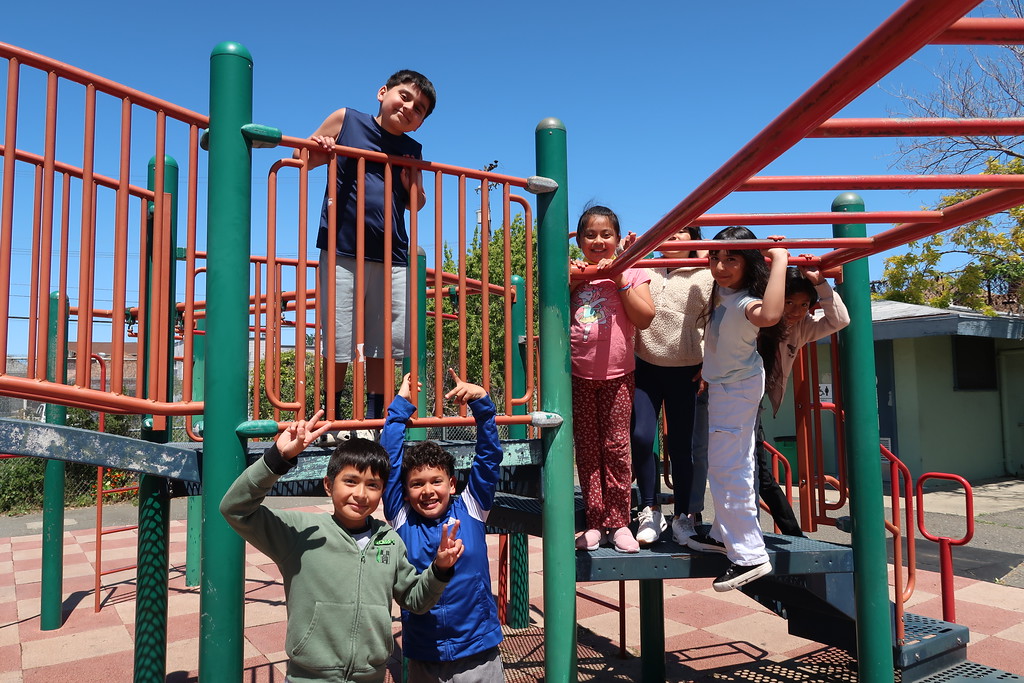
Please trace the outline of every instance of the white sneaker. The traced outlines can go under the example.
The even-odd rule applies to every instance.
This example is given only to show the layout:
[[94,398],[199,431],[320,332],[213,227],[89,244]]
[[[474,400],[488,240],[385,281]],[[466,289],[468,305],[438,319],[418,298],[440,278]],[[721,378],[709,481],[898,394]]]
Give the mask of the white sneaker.
[[672,522],[672,533],[673,539],[678,545],[686,546],[689,537],[695,533],[695,529],[693,521],[688,515],[677,515]]
[[642,509],[638,515],[639,525],[636,537],[637,542],[642,546],[648,546],[658,541],[663,533],[667,528],[667,524],[662,513],[660,511],[647,506]]

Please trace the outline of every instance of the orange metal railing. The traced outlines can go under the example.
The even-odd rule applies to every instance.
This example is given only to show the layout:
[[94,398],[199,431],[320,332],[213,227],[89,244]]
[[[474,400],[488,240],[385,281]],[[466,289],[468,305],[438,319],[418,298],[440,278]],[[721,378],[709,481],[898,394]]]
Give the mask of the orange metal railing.
[[[416,246],[433,253],[433,267],[426,266],[427,290],[411,285],[407,304],[408,330],[407,360],[410,372],[419,377],[421,363],[413,350],[424,344],[429,364],[421,372],[434,387],[443,387],[446,377],[446,350],[455,352],[455,368],[464,377],[468,371],[467,302],[470,296],[480,297],[481,376],[466,378],[500,391],[498,424],[528,424],[529,416],[512,415],[514,406],[536,404],[536,377],[533,293],[532,208],[525,198],[512,194],[514,188],[526,188],[525,179],[338,146],[335,154],[359,159],[359,173],[364,173],[367,161],[385,164],[385,192],[403,167],[422,171],[434,210],[421,215],[416,206],[410,206],[408,228],[410,251],[408,281],[418,283],[422,266],[415,257]],[[267,234],[266,263],[256,274],[255,328],[265,337],[256,347],[256,366],[267,367],[263,391],[273,407],[273,420],[291,419],[286,413],[311,414],[322,408],[335,428],[382,428],[383,419],[366,420],[362,400],[354,400],[352,416],[337,415],[333,401],[324,400],[340,390],[321,355],[321,348],[334,348],[334,324],[323,325],[323,309],[335,311],[334,290],[322,291],[316,274],[319,264],[306,257],[309,216],[305,200],[309,185],[308,151],[314,147],[309,140],[283,137],[282,144],[299,150],[299,159],[279,159],[268,170]],[[525,341],[527,388],[522,395],[512,395],[512,362],[518,341],[511,336],[511,306],[516,297],[524,297],[528,332]],[[279,236],[282,173],[298,175],[297,219],[282,213],[287,223],[297,225],[294,238]],[[462,406],[459,416],[445,416],[442,390],[436,390],[432,406],[415,421],[418,427],[473,423]],[[357,347],[371,331],[364,327],[362,296],[365,239],[357,236],[355,342]],[[471,276],[466,267],[472,227],[466,217],[479,211],[479,272],[492,273],[492,261],[498,260],[495,282]],[[520,210],[525,227],[523,272],[514,272],[511,261],[513,210]],[[295,349],[295,385],[285,393],[278,370],[283,349]],[[385,213],[383,290],[391,291],[392,216]],[[355,398],[363,397],[368,382],[361,362],[348,365]],[[384,348],[391,348],[391,327],[382,323],[391,319],[393,302],[386,297],[380,319]],[[327,165],[327,186],[332,214],[336,205],[335,163]],[[421,340],[418,324],[422,302],[433,330]],[[445,314],[446,284],[456,286],[456,309]],[[314,386],[312,405],[306,405],[306,366],[312,366]],[[455,272],[444,272],[446,247],[455,260]],[[501,337],[500,355],[492,359],[491,336]],[[385,381],[384,394],[387,403],[394,397],[395,382]],[[336,235],[330,230],[326,253],[336,253]],[[511,284],[514,274],[524,278],[523,292]],[[491,207],[493,186],[499,187],[497,208]],[[258,392],[254,389],[254,417],[259,417]],[[281,251],[300,253],[297,259],[279,257]],[[491,301],[500,298],[500,312],[491,312]],[[497,257],[491,253],[492,239],[502,248]],[[470,202],[470,189],[475,189],[479,198]],[[311,350],[303,343],[308,337],[314,341]],[[456,231],[444,230],[454,222]],[[328,257],[328,265],[334,267],[334,258]],[[410,191],[413,203],[418,193]]]
[[[207,125],[207,117],[67,65],[0,42],[0,57],[7,61],[2,185],[0,198],[0,361],[21,345],[27,352],[27,377],[5,375],[6,362],[0,362],[0,389],[6,395],[98,410],[154,414],[155,426],[162,429],[165,416],[201,412],[202,405],[190,405],[188,393],[178,403],[165,400],[171,351],[166,347],[171,322],[163,304],[147,303],[144,293],[151,285],[153,302],[173,301],[174,293],[168,290],[175,246],[172,239],[173,197],[137,186],[132,179],[147,176],[151,157],[153,186],[162,189],[169,172],[168,154],[186,160],[189,241],[194,243],[199,130]],[[67,385],[46,381],[50,342],[74,355],[74,372]],[[109,343],[111,376],[109,390],[92,389],[88,383],[90,359],[100,343]],[[146,378],[125,377],[127,326],[137,325],[139,349],[146,353]],[[69,321],[56,327],[56,339],[49,339],[48,326],[53,313]],[[70,116],[80,117],[82,124],[67,125]],[[183,327],[187,345],[190,326]]]
[[[0,42],[0,58],[7,60],[5,126],[0,148],[3,166],[0,212],[0,394],[102,411],[151,414],[158,430],[169,416],[184,416],[188,437],[197,439],[190,417],[203,413],[202,403],[193,399],[193,364],[198,324],[205,316],[205,245],[197,225],[202,201],[197,192],[201,133],[209,118],[73,67]],[[427,290],[410,292],[410,350],[425,341],[434,385],[441,386],[446,377],[442,350],[454,351],[456,369],[467,370],[467,295],[478,296],[486,312],[497,297],[496,313],[482,320],[482,376],[469,379],[500,388],[499,423],[527,423],[528,416],[512,415],[514,406],[535,405],[537,368],[533,304],[532,208],[516,191],[528,186],[522,178],[338,147],[337,154],[386,165],[389,183],[403,167],[422,171],[434,210],[421,213],[413,206],[409,216],[410,252],[421,246],[434,255]],[[292,412],[312,413],[337,390],[320,357],[321,338],[318,297],[334,295],[319,292],[308,232],[309,140],[284,136],[283,147],[300,150],[299,158],[271,162],[268,170],[266,255],[253,255],[250,307],[255,366],[266,364],[266,379],[254,373],[253,417],[259,417],[259,393],[266,393],[274,407],[274,420],[290,419]],[[526,336],[527,388],[521,395],[511,395],[510,367],[518,343],[506,325],[514,298],[524,296],[529,324]],[[482,278],[466,272],[473,211],[479,211],[481,234],[500,236],[501,252],[492,255],[490,239],[480,242]],[[105,391],[89,386],[88,360],[101,344],[109,346],[110,384]],[[524,272],[513,272],[510,232],[514,214],[521,214],[527,227]],[[296,357],[296,400],[283,401],[279,362],[284,349],[293,349]],[[46,380],[53,350],[66,347],[74,361],[68,384]],[[422,426],[473,422],[465,413],[445,417],[440,395],[419,422]],[[429,295],[427,313],[433,321],[455,320],[458,324],[435,324],[431,339],[419,340],[417,304]],[[180,381],[173,400],[167,400],[169,367],[176,355],[167,342],[173,334],[179,345]],[[331,401],[326,407],[336,427],[366,426],[361,401],[356,401],[353,415],[335,415]],[[162,188],[173,172],[181,174],[177,196],[140,187],[134,180],[150,175],[153,187]],[[8,353],[27,353],[27,377],[5,374]],[[126,371],[129,339],[135,341],[145,377],[133,377]],[[279,205],[279,175],[298,177],[298,192]],[[445,315],[443,285],[456,285],[459,305]],[[305,366],[313,368],[315,405],[305,405]],[[361,364],[353,364],[351,374],[357,396],[363,393],[366,383]],[[54,306],[67,320],[49,340],[48,326]],[[445,273],[443,255],[449,241],[457,272]],[[184,207],[183,239],[174,234],[177,206]],[[327,165],[328,184],[333,200],[335,165]],[[415,282],[421,267],[413,258],[408,275]],[[73,130],[63,122],[79,115],[84,124]],[[306,353],[305,334],[315,339],[315,351]],[[514,274],[525,279],[520,291],[510,283]],[[277,223],[288,225],[288,235],[278,236]],[[419,372],[417,356],[410,354],[411,370]],[[490,338],[501,339],[492,355]],[[171,167],[168,156],[185,162]],[[384,318],[390,316],[390,301],[385,302]]]

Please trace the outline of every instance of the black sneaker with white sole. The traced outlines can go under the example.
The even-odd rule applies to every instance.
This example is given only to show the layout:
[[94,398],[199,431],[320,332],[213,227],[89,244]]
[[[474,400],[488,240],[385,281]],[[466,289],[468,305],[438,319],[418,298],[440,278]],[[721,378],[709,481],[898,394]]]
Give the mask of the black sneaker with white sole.
[[715,552],[724,554],[728,551],[723,543],[714,539],[706,534],[699,533],[690,536],[685,543],[690,549],[705,552]]
[[772,569],[770,561],[767,561],[761,564],[749,566],[742,566],[733,564],[720,576],[713,583],[713,587],[715,591],[720,592],[728,591],[739,587],[756,579],[771,573]]

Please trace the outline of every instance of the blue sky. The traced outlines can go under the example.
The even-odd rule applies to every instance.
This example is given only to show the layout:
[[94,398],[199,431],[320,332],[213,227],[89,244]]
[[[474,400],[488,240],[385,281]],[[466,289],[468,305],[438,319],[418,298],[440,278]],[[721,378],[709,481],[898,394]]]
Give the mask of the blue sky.
[[[344,105],[376,113],[375,91],[394,70],[411,67],[430,76],[439,93],[437,109],[416,134],[427,159],[476,169],[498,159],[500,172],[525,177],[535,172],[534,130],[538,122],[551,115],[564,121],[568,137],[570,222],[591,200],[613,207],[627,228],[641,233],[674,206],[901,5],[893,0],[865,0],[855,4],[816,0],[714,2],[566,2],[524,6],[456,1],[441,3],[243,3],[231,1],[207,3],[195,11],[174,10],[173,5],[109,0],[101,4],[58,2],[11,3],[5,10],[0,39],[206,114],[209,109],[208,74],[210,49],[223,40],[241,41],[254,57],[254,121],[306,137],[329,112]],[[805,141],[764,172],[774,174],[892,173],[894,139]],[[840,116],[883,116],[900,105],[886,90],[927,89],[941,48],[928,48],[848,107]],[[785,194],[739,193],[721,203],[713,212],[828,211],[834,192]],[[935,200],[936,193],[863,192],[869,210],[915,210]],[[282,153],[258,151],[255,191],[265,188],[265,167]],[[808,226],[781,230],[791,236],[830,236],[830,226]],[[872,259],[872,276],[880,275],[881,259]],[[322,193],[319,175],[310,194]]]

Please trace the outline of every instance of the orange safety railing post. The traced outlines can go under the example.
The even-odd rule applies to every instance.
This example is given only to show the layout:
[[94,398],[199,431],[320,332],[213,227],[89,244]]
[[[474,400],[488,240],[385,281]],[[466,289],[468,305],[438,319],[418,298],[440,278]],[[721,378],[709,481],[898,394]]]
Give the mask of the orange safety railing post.
[[[955,623],[955,602],[953,578],[952,547],[966,545],[974,536],[974,518],[973,491],[968,481],[959,475],[944,473],[931,472],[921,475],[918,479],[916,488],[917,496],[918,527],[925,538],[939,544],[940,556],[940,578],[942,589],[942,600],[943,620]],[[925,519],[924,500],[924,482],[930,479],[944,479],[958,483],[964,488],[966,509],[966,530],[964,535],[958,539],[942,536],[935,536],[927,531]]]

